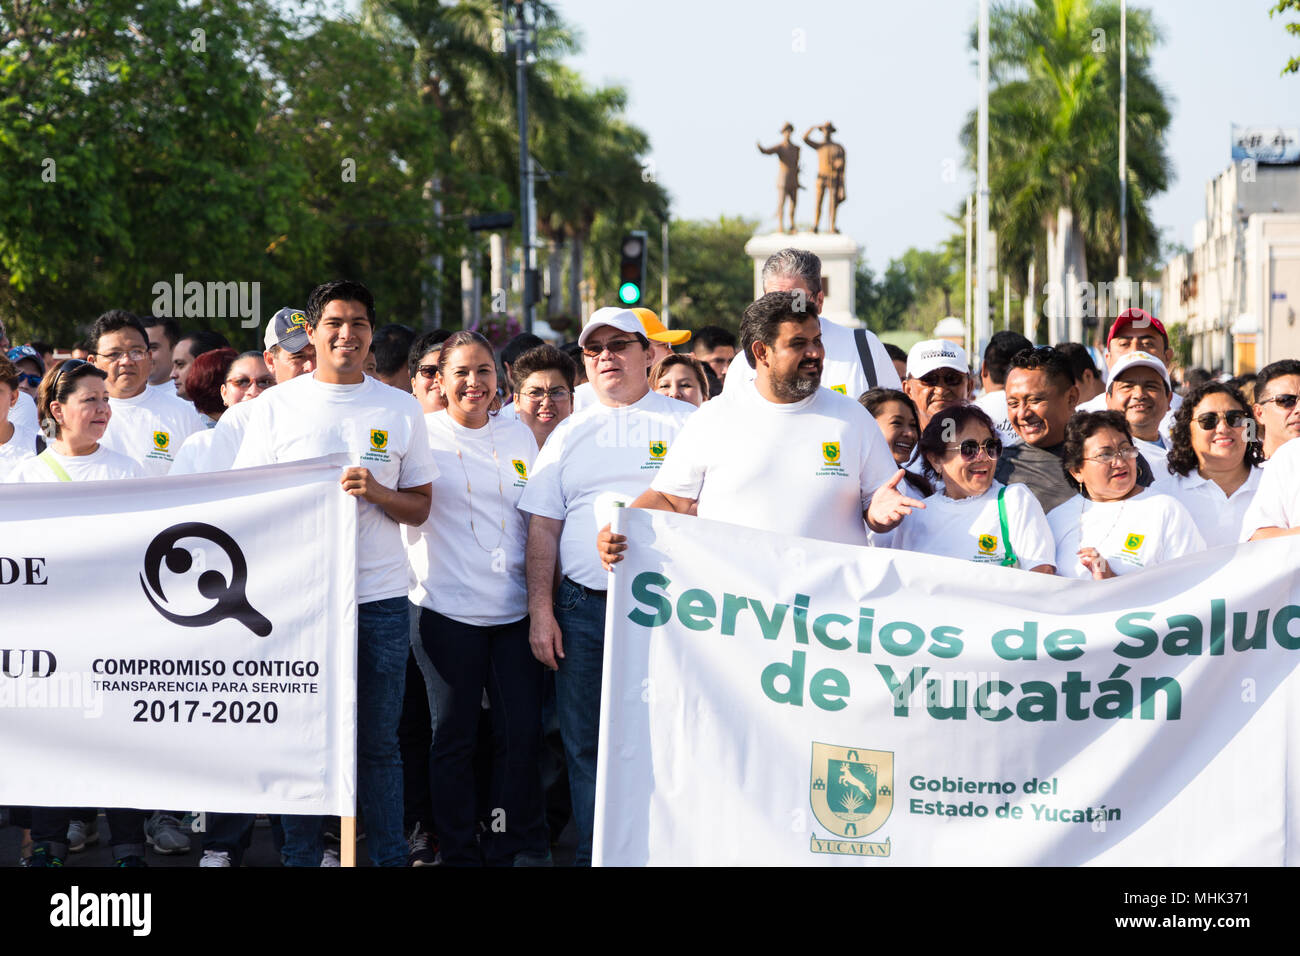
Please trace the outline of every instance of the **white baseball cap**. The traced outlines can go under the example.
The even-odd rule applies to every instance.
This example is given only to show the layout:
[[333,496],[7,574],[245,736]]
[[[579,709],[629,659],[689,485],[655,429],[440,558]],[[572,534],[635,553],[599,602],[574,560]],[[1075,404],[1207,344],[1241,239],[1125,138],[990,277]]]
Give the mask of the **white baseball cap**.
[[1111,368],[1108,380],[1108,392],[1123,372],[1135,367],[1146,367],[1157,371],[1161,376],[1167,389],[1171,389],[1171,384],[1167,369],[1161,359],[1147,352],[1137,351],[1123,355]]
[[966,375],[969,371],[966,353],[964,349],[945,339],[933,339],[919,342],[913,346],[908,355],[906,371],[908,377],[920,378],[933,371],[946,368]]
[[604,307],[595,311],[590,317],[578,339],[579,346],[584,346],[594,330],[601,326],[605,326],[629,333],[645,336],[645,331],[641,322],[637,315],[630,310],[616,307]]

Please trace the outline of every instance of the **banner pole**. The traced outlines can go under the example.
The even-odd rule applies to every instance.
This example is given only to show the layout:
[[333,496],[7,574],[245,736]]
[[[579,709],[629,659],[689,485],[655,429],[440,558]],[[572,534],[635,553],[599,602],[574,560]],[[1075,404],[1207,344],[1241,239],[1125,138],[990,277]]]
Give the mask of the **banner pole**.
[[356,820],[355,816],[340,817],[340,867],[356,867]]

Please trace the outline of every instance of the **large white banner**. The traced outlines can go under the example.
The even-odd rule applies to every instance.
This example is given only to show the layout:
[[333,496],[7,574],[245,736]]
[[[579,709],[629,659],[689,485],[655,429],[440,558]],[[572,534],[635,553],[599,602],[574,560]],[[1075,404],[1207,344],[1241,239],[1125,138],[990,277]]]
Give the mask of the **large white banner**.
[[191,809],[233,812],[354,814],[356,503],[339,488],[340,458],[188,477],[0,486],[0,804]]
[[913,553],[868,549],[775,535],[663,512],[628,510],[622,518],[630,546],[610,580],[597,797],[595,861],[608,865],[674,864],[1275,865],[1300,863],[1300,677],[1300,539],[1289,538],[1215,550],[1105,582],[1075,581]]

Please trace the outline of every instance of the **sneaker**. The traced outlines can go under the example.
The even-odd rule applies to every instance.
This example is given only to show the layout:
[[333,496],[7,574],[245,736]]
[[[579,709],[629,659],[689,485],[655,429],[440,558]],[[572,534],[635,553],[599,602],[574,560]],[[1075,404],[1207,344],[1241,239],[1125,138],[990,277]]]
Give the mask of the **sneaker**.
[[97,819],[90,822],[75,819],[70,822],[67,834],[67,840],[69,852],[74,853],[82,852],[87,846],[96,844],[99,840],[97,825]]
[[42,846],[34,849],[30,858],[23,864],[27,867],[37,868],[52,867],[62,867],[64,864],[62,858],[50,855],[46,847]]
[[230,853],[226,851],[214,850],[205,850],[199,864],[199,868],[232,868],[232,863]]
[[423,830],[417,822],[408,839],[408,867],[435,866],[441,861],[438,855],[438,845],[436,837]]
[[326,868],[337,868],[342,866],[338,852],[332,849],[325,849],[320,866]]
[[144,830],[147,843],[157,852],[162,855],[170,855],[176,853],[188,853],[191,848],[191,839],[182,829],[178,820],[174,815],[161,811],[156,811],[145,821]]
[[147,867],[146,861],[141,856],[130,855],[115,860],[113,864],[114,868],[143,868]]

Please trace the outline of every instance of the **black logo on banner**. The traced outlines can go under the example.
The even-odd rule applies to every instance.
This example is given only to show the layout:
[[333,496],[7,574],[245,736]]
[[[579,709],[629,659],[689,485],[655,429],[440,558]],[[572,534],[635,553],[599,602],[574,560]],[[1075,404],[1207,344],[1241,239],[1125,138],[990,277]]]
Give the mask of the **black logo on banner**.
[[[158,613],[170,622],[187,627],[205,627],[228,618],[239,621],[257,636],[264,637],[271,633],[272,623],[250,605],[245,592],[249,572],[243,553],[230,535],[208,523],[188,522],[175,525],[158,534],[148,546],[144,560],[144,570],[140,578],[145,595]],[[231,563],[232,579],[228,582],[222,572],[210,569],[202,572],[196,581],[199,595],[217,602],[212,608],[197,614],[181,615],[168,610],[159,603],[168,601],[159,578],[163,563],[173,574],[182,574],[190,570],[194,562],[190,551],[177,546],[178,540],[192,537],[212,543],[223,551]]]

